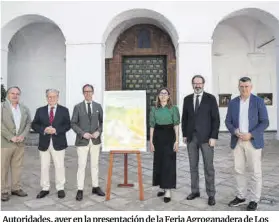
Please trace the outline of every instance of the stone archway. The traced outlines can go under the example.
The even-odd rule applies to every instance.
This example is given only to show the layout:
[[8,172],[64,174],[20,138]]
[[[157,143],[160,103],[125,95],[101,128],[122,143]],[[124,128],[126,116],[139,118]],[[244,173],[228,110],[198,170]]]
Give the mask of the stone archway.
[[[239,94],[237,87],[239,77],[246,75],[252,78],[254,86],[253,94],[264,93],[272,94],[272,104],[267,106],[270,120],[270,125],[268,130],[277,130],[277,137],[279,140],[279,109],[277,108],[279,103],[279,51],[279,22],[274,16],[267,12],[256,8],[248,8],[236,11],[224,17],[218,24],[213,32],[212,59],[214,90],[214,94],[219,95],[221,100],[222,94],[231,94],[232,98]],[[227,108],[221,105],[220,110],[221,119],[224,120]],[[226,130],[224,123],[220,130]]]
[[[174,25],[170,21],[170,20],[163,15],[153,10],[145,9],[132,9],[123,12],[114,17],[108,25],[103,35],[103,41],[105,44],[104,53],[106,61],[105,70],[105,79],[103,87],[109,90],[114,89],[122,89],[121,80],[120,78],[121,74],[115,67],[120,65],[116,64],[122,61],[118,60],[117,63],[114,57],[115,49],[117,49],[116,45],[119,41],[119,37],[123,35],[124,31],[126,33],[132,27],[142,24],[150,25],[157,30],[161,31],[167,40],[164,40],[168,46],[164,45],[162,49],[156,48],[144,49],[136,50],[137,46],[132,49],[128,49],[124,54],[132,55],[132,54],[140,56],[147,56],[149,51],[151,55],[163,55],[167,57],[168,61],[167,72],[168,77],[167,82],[168,82],[167,86],[169,87],[172,92],[173,100],[176,102],[178,91],[176,88],[177,82],[177,64],[176,60],[177,56],[178,38],[178,34]],[[118,74],[107,76],[115,69],[118,73]],[[111,81],[111,78],[116,78],[116,81],[113,83],[107,83],[107,81]],[[134,34],[134,40],[136,40],[135,33]],[[111,77],[115,75],[119,77]],[[153,41],[153,35],[151,41]],[[173,52],[170,54],[171,50]]]
[[105,58],[112,58],[115,45],[120,34],[131,27],[138,24],[152,24],[158,27],[168,33],[175,48],[177,48],[178,44],[178,34],[175,27],[168,18],[161,14],[153,10],[147,9],[132,9],[123,12],[114,17],[108,25],[103,35],[103,41],[105,44]]
[[[175,96],[176,86],[176,61],[175,50],[168,34],[154,25],[135,25],[124,32],[119,36],[113,52],[113,57],[110,59],[106,59],[106,90],[123,90],[123,78],[122,80],[123,72],[123,56],[166,56],[167,86],[171,91],[173,96]],[[143,29],[147,29],[151,34],[150,39],[150,48],[139,48],[137,44],[139,32]],[[172,99],[176,102],[176,97]],[[151,68],[151,72],[155,69]]]
[[24,15],[16,18],[7,23],[2,29],[2,46],[5,50],[2,50],[2,63],[5,69],[2,73],[5,85],[8,87],[14,85],[18,86],[22,89],[21,101],[29,107],[33,119],[36,109],[46,103],[45,96],[45,90],[49,88],[57,88],[60,92],[60,103],[65,106],[66,100],[66,70],[65,57],[66,53],[65,38],[60,28],[51,20],[45,17],[38,15]]

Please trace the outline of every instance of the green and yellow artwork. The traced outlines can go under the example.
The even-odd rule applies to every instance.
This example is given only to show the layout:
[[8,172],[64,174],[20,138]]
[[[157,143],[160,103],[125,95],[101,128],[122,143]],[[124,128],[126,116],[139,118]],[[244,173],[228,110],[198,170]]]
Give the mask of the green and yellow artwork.
[[146,151],[146,91],[109,91],[105,92],[104,101],[104,112],[103,135],[103,151],[121,150],[130,151]]

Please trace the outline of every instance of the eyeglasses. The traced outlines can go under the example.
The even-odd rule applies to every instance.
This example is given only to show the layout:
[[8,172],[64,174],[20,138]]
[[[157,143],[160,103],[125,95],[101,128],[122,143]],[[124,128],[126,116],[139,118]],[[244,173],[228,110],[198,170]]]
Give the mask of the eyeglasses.
[[83,91],[83,93],[92,93],[94,91]]
[[192,83],[192,85],[203,85],[203,83]]

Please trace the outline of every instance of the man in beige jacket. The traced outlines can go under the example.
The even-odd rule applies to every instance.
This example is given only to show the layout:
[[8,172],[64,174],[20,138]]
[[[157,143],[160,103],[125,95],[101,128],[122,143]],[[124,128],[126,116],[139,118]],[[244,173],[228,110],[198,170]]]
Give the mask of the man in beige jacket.
[[10,87],[7,92],[7,101],[3,102],[1,110],[2,111],[1,122],[2,120],[1,127],[1,201],[9,201],[9,194],[10,190],[8,182],[9,169],[11,168],[11,181],[12,185],[11,190],[11,194],[23,197],[28,195],[21,188],[20,180],[22,167],[23,167],[24,146],[24,142],[29,132],[31,126],[31,122],[30,113],[27,107],[19,103],[19,100],[21,92],[20,88],[15,86],[16,87]]

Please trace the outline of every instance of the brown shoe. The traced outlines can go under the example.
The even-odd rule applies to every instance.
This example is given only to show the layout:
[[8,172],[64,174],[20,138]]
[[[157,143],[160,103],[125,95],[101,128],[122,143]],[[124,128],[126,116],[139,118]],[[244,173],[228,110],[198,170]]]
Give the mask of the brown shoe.
[[18,196],[23,197],[27,196],[27,192],[26,194],[22,189],[17,190],[11,191],[11,194],[14,195]]
[[9,199],[9,193],[1,193],[1,200],[4,201],[8,201]]

